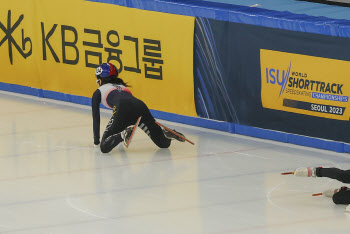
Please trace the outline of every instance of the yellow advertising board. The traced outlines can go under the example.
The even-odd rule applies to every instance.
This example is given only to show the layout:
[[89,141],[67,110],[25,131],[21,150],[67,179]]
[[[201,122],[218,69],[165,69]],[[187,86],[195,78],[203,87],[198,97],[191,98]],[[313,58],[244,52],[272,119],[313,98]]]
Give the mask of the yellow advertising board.
[[110,62],[116,65],[120,73],[120,77],[130,85],[133,95],[142,100],[152,109],[190,116],[196,116],[194,100],[193,67],[193,51],[194,17],[183,16],[135,9],[109,4],[77,0],[18,0],[2,2],[0,10],[0,61],[2,73],[0,82],[25,86],[79,96],[91,97],[96,87],[94,72],[98,64],[105,62]]
[[349,107],[350,81],[348,77],[350,73],[350,62],[332,59],[303,55],[276,51],[260,49],[261,73],[261,97],[263,107],[278,110],[332,119],[343,120],[349,120]]

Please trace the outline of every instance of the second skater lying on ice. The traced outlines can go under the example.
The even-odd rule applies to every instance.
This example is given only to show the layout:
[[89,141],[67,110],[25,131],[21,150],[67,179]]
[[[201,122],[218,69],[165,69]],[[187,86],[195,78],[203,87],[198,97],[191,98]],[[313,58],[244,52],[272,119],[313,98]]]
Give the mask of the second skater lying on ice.
[[[302,168],[298,168],[294,171],[294,175],[298,177],[325,177],[338,180],[339,181],[345,183],[350,183],[350,170],[343,170],[336,168],[325,168],[319,167],[315,168],[309,167],[300,167]],[[329,189],[323,192],[323,195],[328,197],[332,197],[334,203],[337,204],[350,204],[350,188],[343,186],[343,187],[335,189]]]

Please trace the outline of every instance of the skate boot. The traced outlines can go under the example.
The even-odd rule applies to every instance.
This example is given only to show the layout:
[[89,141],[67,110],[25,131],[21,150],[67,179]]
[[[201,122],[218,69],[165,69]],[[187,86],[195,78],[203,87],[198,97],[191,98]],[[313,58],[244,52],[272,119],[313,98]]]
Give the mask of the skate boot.
[[121,132],[121,136],[123,140],[124,145],[127,146],[128,143],[130,138],[132,135],[133,130],[134,126],[130,126],[128,127],[124,130]]
[[350,213],[350,205],[348,205],[345,210],[345,212],[346,212]]
[[333,197],[334,194],[340,191],[340,189],[328,189],[324,191],[323,190],[323,195],[327,197]]
[[[172,140],[175,139],[181,142],[186,142],[184,141],[186,140],[182,139],[186,137],[181,133],[176,131],[177,130],[172,130],[174,133],[171,132],[165,129],[162,129],[165,136],[167,138]],[[177,134],[174,134],[175,132]],[[179,137],[180,135],[181,137]],[[181,138],[182,136],[183,138]]]
[[306,167],[307,168],[299,167],[301,168],[297,168],[294,172],[294,175],[298,177],[316,177],[316,168]]

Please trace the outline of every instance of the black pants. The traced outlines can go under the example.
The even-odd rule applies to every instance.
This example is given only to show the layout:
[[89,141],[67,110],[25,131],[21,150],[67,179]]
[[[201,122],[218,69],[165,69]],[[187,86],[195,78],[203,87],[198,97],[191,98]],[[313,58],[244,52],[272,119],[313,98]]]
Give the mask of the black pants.
[[162,130],[156,123],[147,106],[140,99],[134,98],[123,99],[118,102],[114,107],[112,116],[107,126],[102,138],[100,146],[101,152],[105,153],[109,152],[121,142],[123,141],[121,137],[121,132],[129,126],[134,125],[137,121],[137,120],[141,115],[141,120],[138,126],[147,134],[158,147],[163,148],[168,148],[171,143],[170,139],[166,138]]
[[[317,168],[316,171],[316,175],[319,177],[326,177],[338,180],[339,181],[345,183],[350,183],[350,170],[343,170],[336,168]],[[350,204],[350,190],[346,189],[341,189],[341,190],[333,195],[333,202],[336,204]]]

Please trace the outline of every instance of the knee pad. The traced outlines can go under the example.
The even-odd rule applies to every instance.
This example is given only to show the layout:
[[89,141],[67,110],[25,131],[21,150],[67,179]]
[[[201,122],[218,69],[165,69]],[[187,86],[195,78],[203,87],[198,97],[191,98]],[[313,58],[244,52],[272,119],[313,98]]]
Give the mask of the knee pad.
[[107,147],[106,144],[105,144],[102,142],[101,141],[100,148],[101,152],[104,153],[108,153],[114,148]]

